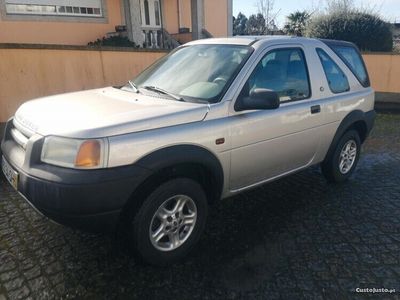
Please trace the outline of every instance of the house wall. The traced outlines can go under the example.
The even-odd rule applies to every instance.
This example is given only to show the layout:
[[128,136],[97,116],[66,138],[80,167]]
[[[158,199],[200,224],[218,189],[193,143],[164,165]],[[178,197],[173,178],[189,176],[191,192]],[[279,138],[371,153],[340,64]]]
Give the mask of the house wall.
[[[45,16],[23,15],[7,15],[5,9],[5,0],[0,0],[0,43],[21,43],[44,44],[75,45],[85,45],[89,42],[103,37],[109,32],[115,32],[115,26],[125,24],[125,21],[123,0],[103,0],[103,4],[104,18]],[[191,29],[191,0],[162,0],[163,12],[163,21],[165,29],[171,34],[175,34],[179,32],[179,26]],[[229,0],[204,0],[204,26],[213,36],[218,37],[227,36],[229,32],[228,27],[228,16]],[[178,19],[178,9],[180,11],[181,19]]]
[[13,115],[19,106],[25,101],[39,97],[61,93],[124,84],[166,53],[161,51],[123,51],[119,50],[105,51],[88,50],[84,47],[65,47],[65,49],[25,49],[15,49],[4,48],[0,47],[0,123],[4,122]]
[[23,43],[46,44],[75,45],[85,45],[89,42],[103,37],[106,33],[115,31],[115,26],[120,25],[124,23],[123,12],[120,0],[103,0],[104,18],[70,17],[37,16],[25,15],[6,15],[4,0],[0,0],[0,43]]
[[[178,21],[178,0],[164,0],[163,3],[163,23],[164,27],[170,34],[174,34],[179,32]],[[191,1],[189,0],[184,0],[187,1]]]
[[[204,28],[208,31],[215,37],[225,37],[229,35],[228,24],[228,10],[232,8],[228,6],[230,0],[204,0]],[[171,34],[175,34],[179,32],[179,22],[181,27],[191,28],[191,0],[164,0],[164,28]],[[178,20],[178,9],[182,17]],[[180,6],[177,5],[180,1]]]
[[228,28],[228,4],[229,0],[204,0],[205,24],[205,29],[211,33],[215,37],[225,37],[229,35]]
[[180,10],[181,14],[180,25],[181,28],[188,28],[191,30],[192,25],[191,16],[191,1],[189,0],[179,0],[180,2]]

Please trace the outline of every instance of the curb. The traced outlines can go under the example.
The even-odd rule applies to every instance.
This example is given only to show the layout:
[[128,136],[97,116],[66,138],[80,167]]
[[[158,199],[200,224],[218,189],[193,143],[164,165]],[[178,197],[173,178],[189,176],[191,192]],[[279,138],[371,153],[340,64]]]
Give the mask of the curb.
[[400,103],[388,102],[375,102],[375,110],[380,113],[385,113],[400,114]]

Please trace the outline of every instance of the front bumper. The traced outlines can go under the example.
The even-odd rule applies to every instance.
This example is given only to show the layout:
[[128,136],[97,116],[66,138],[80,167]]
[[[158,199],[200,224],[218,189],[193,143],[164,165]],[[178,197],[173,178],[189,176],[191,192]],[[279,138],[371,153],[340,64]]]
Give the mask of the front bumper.
[[28,202],[42,214],[59,223],[71,227],[93,232],[113,231],[118,223],[122,209],[130,199],[134,191],[143,180],[152,173],[148,170],[135,165],[114,168],[94,170],[76,170],[53,166],[40,162],[41,139],[31,138],[32,142],[25,151],[7,135],[7,128],[1,147],[4,157],[13,169],[18,172],[19,177],[17,190]]
[[[112,231],[118,223],[122,208],[126,205],[134,190],[148,173],[148,171],[144,169],[132,166],[128,168],[106,169],[102,170],[90,171],[73,170],[65,178],[65,175],[60,177],[58,182],[50,181],[43,178],[37,178],[26,173],[20,169],[15,168],[19,175],[18,191],[28,200],[28,202],[44,215],[58,223],[72,227],[94,232],[107,231]],[[70,175],[74,177],[74,183],[70,185],[69,180]],[[53,174],[61,174],[55,170]],[[80,178],[82,183],[78,183]]]

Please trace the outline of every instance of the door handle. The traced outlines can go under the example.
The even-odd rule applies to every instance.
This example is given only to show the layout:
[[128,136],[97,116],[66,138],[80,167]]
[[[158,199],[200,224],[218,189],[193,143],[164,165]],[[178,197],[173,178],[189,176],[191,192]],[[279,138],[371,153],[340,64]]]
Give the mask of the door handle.
[[313,114],[320,113],[321,111],[321,106],[319,105],[315,105],[311,107],[311,114]]

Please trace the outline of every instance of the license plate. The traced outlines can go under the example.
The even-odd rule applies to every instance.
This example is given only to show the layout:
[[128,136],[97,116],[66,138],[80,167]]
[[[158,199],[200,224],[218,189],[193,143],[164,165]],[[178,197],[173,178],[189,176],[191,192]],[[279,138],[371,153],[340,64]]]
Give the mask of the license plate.
[[18,172],[15,171],[5,159],[6,158],[2,157],[2,170],[6,178],[13,187],[17,190],[18,188],[18,181],[19,177]]

